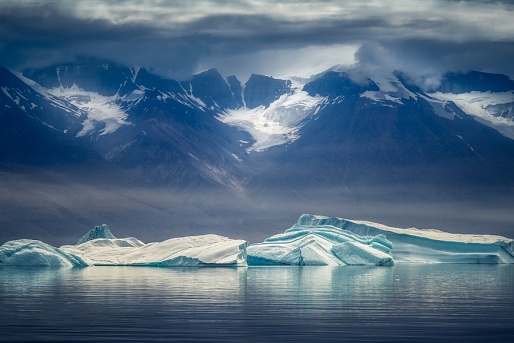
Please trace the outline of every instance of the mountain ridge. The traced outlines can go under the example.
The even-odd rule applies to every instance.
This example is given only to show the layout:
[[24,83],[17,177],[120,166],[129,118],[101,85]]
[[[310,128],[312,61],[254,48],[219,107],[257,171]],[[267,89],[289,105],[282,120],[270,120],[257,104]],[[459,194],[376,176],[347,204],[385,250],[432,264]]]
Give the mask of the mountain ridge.
[[[502,129],[512,127],[508,114],[509,94],[514,94],[504,76],[498,76],[499,84],[480,105],[493,118],[464,111],[471,105],[461,99],[466,93],[446,93],[447,85],[427,92],[410,82],[408,76],[399,72],[389,75],[373,75],[367,79],[357,79],[349,72],[335,68],[303,82],[278,79],[268,76],[252,76],[244,85],[234,76],[224,77],[213,68],[184,81],[170,80],[154,74],[145,69],[98,63],[92,66],[76,69],[69,64],[67,74],[57,74],[56,67],[28,71],[18,76],[4,69],[0,95],[0,118],[4,121],[0,152],[4,172],[17,173],[12,167],[14,162],[18,169],[50,168],[57,173],[69,173],[62,177],[96,188],[96,180],[102,172],[109,183],[102,183],[106,193],[124,194],[131,187],[140,187],[142,194],[161,194],[155,197],[149,195],[144,202],[156,210],[158,224],[179,216],[182,223],[193,222],[208,228],[207,217],[221,225],[222,217],[230,213],[233,230],[262,230],[259,226],[275,218],[288,222],[300,212],[313,212],[337,215],[341,206],[350,207],[355,214],[371,212],[371,219],[388,223],[382,208],[394,208],[396,218],[405,217],[399,204],[419,204],[420,217],[427,218],[429,209],[448,203],[465,212],[467,207],[480,206],[485,209],[497,202],[508,208],[514,197],[514,141]],[[23,157],[18,139],[9,132],[15,127],[34,128],[32,133],[19,133],[32,148]],[[63,171],[57,161],[82,168],[85,176],[79,180],[72,171]],[[53,119],[53,130],[37,119],[38,107],[48,109],[39,113]],[[132,196],[122,198],[136,208],[144,208],[139,200]],[[163,207],[156,199],[178,206],[181,210]],[[462,78],[447,75],[454,88]],[[87,176],[87,169],[96,164],[99,172]],[[84,210],[71,206],[65,217]],[[123,210],[117,207],[111,210],[115,219]],[[478,87],[477,94],[484,99],[484,88]],[[494,80],[494,74],[484,74],[483,79]],[[502,210],[500,218],[509,218],[510,214]],[[103,212],[91,203],[93,213]],[[47,147],[45,154],[34,147]],[[196,220],[186,216],[191,212],[195,213]],[[501,120],[505,123],[500,131],[497,125]],[[460,214],[462,222],[471,223]],[[457,90],[471,90],[463,86]]]

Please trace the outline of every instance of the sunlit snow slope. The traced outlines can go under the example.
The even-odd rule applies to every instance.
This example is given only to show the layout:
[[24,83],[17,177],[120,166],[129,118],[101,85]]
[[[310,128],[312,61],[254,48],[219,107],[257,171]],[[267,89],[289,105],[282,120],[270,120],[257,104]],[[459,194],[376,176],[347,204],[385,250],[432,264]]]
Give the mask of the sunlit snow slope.
[[479,121],[495,129],[507,137],[514,139],[514,92],[479,92],[475,91],[457,94],[436,92],[429,95],[432,97],[445,102],[450,101],[454,103],[464,112],[473,116]]
[[295,141],[299,137],[298,133],[303,121],[307,118],[316,114],[325,98],[319,96],[313,97],[308,95],[305,91],[298,89],[294,89],[291,94],[284,94],[277,100],[272,103],[267,107],[263,105],[255,108],[251,108],[243,107],[235,109],[229,109],[223,114],[219,118],[222,122],[239,128],[250,133],[255,142],[246,150],[251,151],[263,151],[273,146],[285,144]]

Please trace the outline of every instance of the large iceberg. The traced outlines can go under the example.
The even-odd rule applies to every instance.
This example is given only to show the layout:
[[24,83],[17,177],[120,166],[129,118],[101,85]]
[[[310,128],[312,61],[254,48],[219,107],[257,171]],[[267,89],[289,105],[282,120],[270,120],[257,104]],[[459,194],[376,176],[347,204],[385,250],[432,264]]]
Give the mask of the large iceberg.
[[[502,263],[514,263],[514,240],[505,237],[490,235],[456,234],[435,230],[424,230],[413,228],[396,228],[366,221],[349,220],[335,217],[328,217],[304,214],[299,218],[297,226],[314,229],[320,227],[333,227],[362,236],[385,235],[394,247],[390,252],[396,263],[491,263],[495,264]],[[254,249],[250,246],[248,255],[253,254]]]
[[379,234],[373,237],[362,237],[352,232],[330,225],[305,225],[299,222],[283,233],[268,238],[262,243],[250,245],[247,250],[249,265],[315,265],[319,266],[328,265],[367,265],[390,266],[395,264],[390,252],[394,245],[383,235]]
[[97,227],[80,239],[85,242],[75,245],[65,245],[59,248],[54,247],[41,241],[25,239],[10,241],[0,247],[0,265],[23,266],[85,267],[90,266],[147,266],[162,267],[185,266],[247,266],[246,259],[246,248],[249,242],[242,240],[238,240],[216,235],[204,235],[174,238],[159,242],[146,244],[135,238],[92,238],[96,235],[105,235],[114,237],[105,224]]
[[82,244],[62,246],[61,250],[80,256],[93,265],[112,266],[156,266],[160,267],[181,266],[246,266],[247,254],[246,256],[247,241],[234,239],[212,234],[174,238],[159,242],[145,244],[135,238],[115,239],[100,238],[88,241]]
[[85,267],[91,264],[81,257],[74,254],[52,246],[43,242],[37,240],[23,239],[6,242],[0,248],[0,265],[23,266],[38,266],[61,267]]

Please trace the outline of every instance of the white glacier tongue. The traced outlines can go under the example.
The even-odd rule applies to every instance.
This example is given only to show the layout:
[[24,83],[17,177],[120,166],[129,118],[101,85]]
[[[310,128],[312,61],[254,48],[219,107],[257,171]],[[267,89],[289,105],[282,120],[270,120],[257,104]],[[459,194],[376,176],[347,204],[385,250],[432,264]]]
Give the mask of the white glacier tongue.
[[[104,96],[94,92],[85,91],[74,84],[71,88],[58,87],[46,90],[47,93],[56,97],[67,101],[87,113],[87,117],[84,121],[82,130],[76,134],[78,137],[86,135],[94,131],[97,123],[104,125],[99,134],[104,135],[114,132],[122,126],[130,124],[127,120],[128,114],[123,110],[119,104],[120,98],[118,94],[111,96]],[[138,95],[130,95],[133,97]]]
[[462,111],[474,117],[479,121],[495,129],[506,137],[514,139],[514,91],[504,92],[479,92],[475,91],[471,92],[458,94],[440,92],[428,94],[433,98],[443,101],[455,103]]
[[392,242],[394,247],[390,252],[396,263],[514,263],[514,240],[500,236],[486,235],[456,234],[435,230],[424,230],[413,228],[406,229],[390,227],[380,224],[364,221],[349,220],[335,217],[329,217],[310,215],[302,215],[298,221],[298,226],[317,228],[328,226],[348,231],[358,235],[384,235]]
[[210,234],[204,235],[175,238],[159,242],[145,244],[135,238],[115,239],[99,238],[74,246],[62,246],[61,249],[80,256],[94,265],[113,266],[117,265],[130,266],[155,266],[159,267],[182,266],[246,266],[246,252],[247,242],[243,240],[236,240],[217,235]]
[[43,242],[37,240],[23,239],[6,242],[0,248],[0,265],[23,266],[35,266],[58,267],[85,267],[91,265],[84,259],[74,254],[52,246]]
[[249,265],[319,265],[370,265],[389,266],[394,265],[394,260],[389,253],[393,246],[384,235],[378,235],[374,237],[362,237],[349,231],[329,225],[310,225],[299,222],[283,233],[270,237],[262,243],[250,245],[247,250]]
[[254,140],[253,145],[247,149],[249,151],[261,152],[271,147],[286,144],[294,141],[299,138],[298,133],[303,121],[307,118],[316,114],[318,109],[325,99],[319,96],[313,97],[309,96],[306,92],[299,89],[294,89],[292,93],[283,95],[268,107],[262,106],[253,109],[249,109],[245,107],[227,111],[218,117],[219,120],[229,125],[237,127],[250,133]]
[[79,240],[77,244],[81,244],[94,239],[101,238],[105,238],[114,239],[116,238],[111,232],[106,224],[102,224],[101,226],[96,226],[86,234],[82,237]]

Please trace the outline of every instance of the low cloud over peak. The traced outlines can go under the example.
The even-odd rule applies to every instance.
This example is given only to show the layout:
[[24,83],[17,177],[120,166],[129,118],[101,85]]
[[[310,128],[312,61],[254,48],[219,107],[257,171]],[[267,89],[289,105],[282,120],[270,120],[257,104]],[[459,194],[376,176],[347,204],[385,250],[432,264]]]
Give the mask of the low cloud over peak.
[[144,1],[79,0],[74,2],[32,1],[21,0],[0,2],[0,64],[17,69],[69,61],[77,55],[90,55],[132,65],[146,66],[167,77],[185,78],[197,71],[216,66],[223,74],[235,74],[243,80],[254,72],[277,75],[315,73],[332,64],[355,65],[371,69],[398,69],[419,74],[435,74],[451,70],[477,70],[502,73],[513,77],[514,36],[513,5],[511,1],[397,1],[393,2],[375,1],[264,1],[182,1],[166,2],[150,0]]

